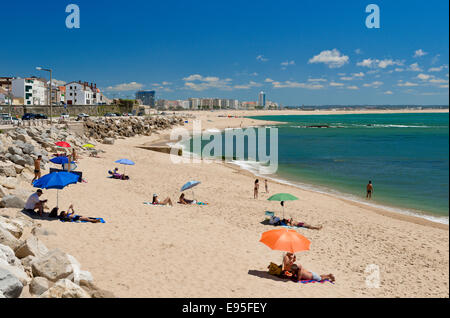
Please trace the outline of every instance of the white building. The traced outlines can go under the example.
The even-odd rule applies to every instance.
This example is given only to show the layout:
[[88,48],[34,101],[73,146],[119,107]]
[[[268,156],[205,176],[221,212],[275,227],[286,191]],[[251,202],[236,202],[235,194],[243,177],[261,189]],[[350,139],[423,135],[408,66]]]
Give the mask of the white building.
[[47,90],[44,82],[36,78],[18,78],[12,80],[12,93],[15,98],[23,98],[24,105],[47,105]]
[[66,89],[65,96],[65,100],[66,104],[71,105],[96,105],[105,103],[104,98],[100,91],[95,85],[97,84],[78,81],[79,82],[71,82],[65,85]]

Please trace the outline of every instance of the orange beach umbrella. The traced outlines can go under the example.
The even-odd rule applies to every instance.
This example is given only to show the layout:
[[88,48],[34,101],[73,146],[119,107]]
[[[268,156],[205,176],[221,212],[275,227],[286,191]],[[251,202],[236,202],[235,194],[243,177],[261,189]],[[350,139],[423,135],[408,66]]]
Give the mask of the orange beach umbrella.
[[287,252],[294,253],[301,251],[309,250],[311,242],[305,237],[300,234],[294,230],[291,230],[286,228],[277,229],[268,231],[263,233],[261,237],[260,241],[269,247],[274,250],[278,250]]

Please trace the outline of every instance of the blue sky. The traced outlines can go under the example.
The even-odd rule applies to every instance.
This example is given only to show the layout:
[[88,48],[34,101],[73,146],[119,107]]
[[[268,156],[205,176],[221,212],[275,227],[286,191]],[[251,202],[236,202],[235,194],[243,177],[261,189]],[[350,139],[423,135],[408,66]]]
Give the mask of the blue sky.
[[[18,2],[2,2],[0,14],[0,25],[2,32],[2,48],[0,52],[0,76],[16,76],[47,75],[35,70],[36,66],[52,67],[55,78],[65,82],[82,80],[95,83],[110,97],[132,97],[137,89],[155,89],[158,98],[183,99],[190,97],[218,97],[254,101],[261,90],[267,92],[267,99],[284,105],[363,104],[448,104],[449,26],[449,3],[441,0],[410,1],[311,1],[288,0],[268,1],[217,0],[165,1],[88,1],[84,0],[39,2],[27,0]],[[80,29],[68,29],[65,24],[66,16],[65,7],[72,2],[80,7]],[[380,29],[366,28],[366,5],[376,3],[380,9]]]

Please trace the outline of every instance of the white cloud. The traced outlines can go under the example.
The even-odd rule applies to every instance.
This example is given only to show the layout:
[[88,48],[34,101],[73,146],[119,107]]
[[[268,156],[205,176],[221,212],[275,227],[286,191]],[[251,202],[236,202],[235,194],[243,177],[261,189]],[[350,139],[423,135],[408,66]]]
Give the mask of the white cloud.
[[357,66],[359,66],[371,68],[380,68],[385,69],[386,67],[395,65],[402,66],[403,62],[398,60],[386,59],[381,60],[369,58],[357,63]]
[[333,82],[335,81],[331,82],[330,81],[329,85],[335,87],[341,87],[345,85],[343,83]]
[[355,50],[355,53],[358,54],[362,54],[362,50],[358,48],[358,49]]
[[142,89],[143,85],[139,83],[135,82],[129,82],[131,83],[126,83],[118,84],[114,86],[110,86],[105,90],[112,91],[127,91],[138,90]]
[[415,63],[411,64],[408,68],[409,71],[413,71],[420,72],[422,71],[422,68],[419,67],[418,63]]
[[411,87],[418,86],[418,84],[409,82],[408,81],[404,83],[403,82],[399,82],[397,85],[397,86],[404,87]]
[[230,83],[232,80],[228,78],[224,79],[220,79],[219,77],[215,77],[211,76],[204,77],[198,74],[194,74],[182,79],[185,81],[185,88],[197,91],[202,91],[208,89],[215,88],[225,90],[231,90]]
[[320,78],[310,78],[309,77],[308,82],[326,82],[327,80],[328,79]]
[[257,60],[261,62],[265,62],[269,61],[269,59],[264,57],[263,55],[259,55],[256,57],[256,61]]
[[267,78],[266,77],[265,82],[270,83],[274,81],[275,80],[270,79],[272,78]]
[[368,87],[377,88],[382,85],[383,85],[383,82],[379,81],[375,81],[371,83],[367,83],[363,84],[364,87]]
[[262,84],[252,81],[251,80],[248,84],[244,84],[238,85],[233,86],[233,88],[238,89],[250,89],[254,87],[258,87],[262,86]]
[[443,69],[447,69],[448,67],[447,65],[443,65],[439,67],[433,67],[428,70],[428,72],[439,72],[443,70]]
[[405,70],[402,68],[395,68],[395,72],[402,72]]
[[352,90],[358,90],[359,88],[360,87],[353,85],[355,86],[348,86],[345,88]]
[[293,61],[289,61],[283,62],[280,64],[283,66],[295,65],[295,61],[291,60]]
[[417,78],[423,81],[425,81],[431,78],[432,76],[427,74],[419,73],[421,74],[417,75]]
[[286,82],[272,82],[274,88],[302,88],[314,90],[320,89],[324,88],[324,86],[320,84],[314,83],[313,84],[309,83],[301,83],[289,81],[284,81]]
[[428,53],[423,51],[422,49],[418,49],[420,50],[416,50],[414,56],[414,58],[421,57],[427,55]]
[[345,81],[349,81],[353,80],[353,77],[341,77],[340,79]]
[[392,95],[393,93],[393,92],[389,90],[387,91],[386,91],[382,94],[388,95]]
[[352,76],[355,77],[363,77],[366,75],[362,72],[358,72],[360,73],[353,73]]
[[310,59],[308,63],[322,63],[326,64],[330,68],[339,68],[348,63],[349,63],[349,57],[341,54],[337,49],[332,49],[334,50],[326,50],[321,52],[317,55]]
[[440,79],[432,78],[434,79],[429,80],[429,82],[435,84],[439,84],[448,83],[448,80]]

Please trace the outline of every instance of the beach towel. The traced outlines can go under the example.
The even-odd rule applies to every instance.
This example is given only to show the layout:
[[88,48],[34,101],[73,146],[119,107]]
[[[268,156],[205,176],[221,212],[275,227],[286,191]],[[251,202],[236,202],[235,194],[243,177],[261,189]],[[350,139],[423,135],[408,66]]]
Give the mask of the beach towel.
[[203,206],[208,205],[208,203],[200,202],[196,202],[197,205],[202,205]]
[[[62,220],[60,219],[61,222],[79,223],[92,223],[87,221],[83,221],[77,220],[79,221],[69,220],[71,221]],[[92,219],[96,219],[101,221],[98,223],[106,223],[106,221],[102,218],[95,218],[91,217]]]
[[171,206],[167,205],[154,204],[151,202],[143,202],[143,204],[153,206],[165,207],[169,207]]
[[302,280],[298,282],[302,284],[317,283],[322,283],[322,284],[326,282],[329,282],[333,284],[335,283],[328,279],[323,280],[319,281],[313,280]]

